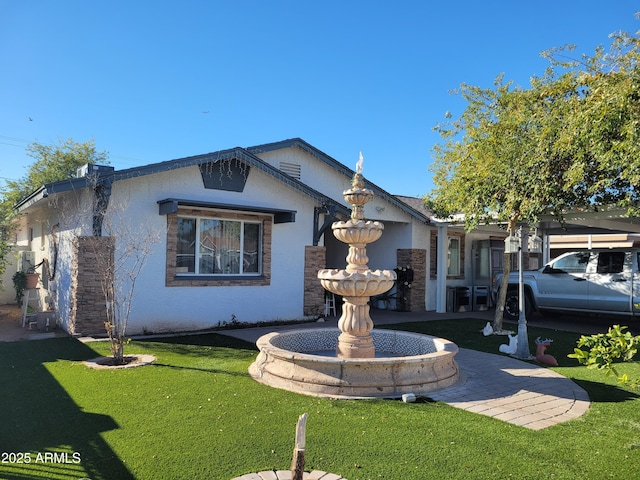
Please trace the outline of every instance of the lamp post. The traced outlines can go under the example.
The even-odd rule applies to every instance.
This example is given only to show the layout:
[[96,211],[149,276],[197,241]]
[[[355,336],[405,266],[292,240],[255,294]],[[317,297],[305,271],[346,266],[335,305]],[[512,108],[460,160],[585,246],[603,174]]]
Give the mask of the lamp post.
[[[523,241],[524,233],[521,225],[515,235],[509,235],[505,241],[505,252],[512,253],[518,252],[518,290],[519,308],[517,344],[516,357],[522,359],[530,359],[531,355],[529,349],[529,345],[525,307],[525,298],[523,276]],[[541,238],[537,236],[537,231],[533,236],[526,234],[527,242],[525,246],[530,253],[540,253],[542,250],[542,242]]]

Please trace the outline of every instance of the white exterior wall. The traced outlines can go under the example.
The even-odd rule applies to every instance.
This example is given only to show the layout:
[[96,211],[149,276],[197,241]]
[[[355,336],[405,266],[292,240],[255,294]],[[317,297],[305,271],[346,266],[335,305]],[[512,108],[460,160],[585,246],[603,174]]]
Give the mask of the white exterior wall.
[[[114,182],[108,214],[137,228],[139,236],[144,230],[141,224],[158,232],[160,237],[137,280],[134,303],[128,327],[128,333],[193,330],[213,327],[233,320],[250,323],[264,321],[302,319],[304,292],[304,247],[313,243],[313,208],[319,205],[307,195],[252,167],[243,192],[205,189],[197,165]],[[186,287],[166,286],[167,217],[158,213],[158,201],[168,198],[239,205],[264,207],[297,211],[295,223],[272,224],[271,252],[271,280],[268,286],[220,286]],[[371,269],[394,269],[397,265],[397,248],[421,248],[427,251],[427,285],[425,302],[428,310],[435,309],[435,282],[429,278],[429,232],[433,227],[423,224],[401,209],[376,196],[365,208],[366,219],[382,221],[386,227],[380,240],[368,246],[369,265]],[[74,223],[66,215],[57,214],[62,205],[44,199],[39,206],[46,230],[43,246],[31,241],[31,246],[42,249],[37,261],[46,256],[53,264],[53,251],[50,232],[51,225],[59,221],[58,236],[59,251],[56,277],[50,286],[58,306],[59,315],[64,322],[68,321],[70,308],[72,253],[72,239],[79,234],[90,234],[91,211],[83,207],[84,216],[76,213]],[[259,155],[278,169],[280,161],[301,164],[301,181],[349,208],[342,196],[343,191],[351,187],[351,179],[299,148],[290,148]],[[64,194],[68,197],[82,195],[85,206],[91,197],[89,189]],[[20,238],[20,248],[27,248],[26,229]],[[109,235],[109,216],[104,223],[104,235]],[[30,213],[29,223],[37,222],[37,216]],[[79,217],[84,223],[85,231],[79,228]]]
[[[301,176],[300,181],[348,207],[342,196],[342,192],[350,187],[350,179],[310,154],[303,150],[297,147],[290,147],[290,148],[260,153],[257,156],[274,167],[280,169],[280,162],[287,162],[301,165]],[[356,158],[353,164],[355,167]]]
[[7,304],[15,304],[15,290],[13,287],[13,276],[17,270],[17,262],[18,250],[16,246],[9,251],[6,260],[6,267],[1,279],[0,292],[0,305]]
[[[397,265],[396,250],[400,248],[424,248],[428,250],[428,240],[421,239],[427,226],[416,220],[407,213],[378,196],[374,195],[373,199],[365,205],[365,219],[375,221],[381,221],[385,228],[381,238],[367,247],[368,256],[370,260],[369,265],[371,269],[394,269]],[[343,191],[351,187],[351,179],[310,154],[297,147],[291,147],[285,149],[261,153],[257,155],[263,160],[276,168],[280,168],[280,162],[296,163],[301,166],[301,181],[314,189],[319,191],[348,208],[352,207],[343,199]],[[366,158],[363,173],[366,181]],[[425,246],[415,246],[417,241]],[[357,160],[354,156],[353,163],[354,168]],[[331,231],[324,234],[331,235]]]
[[[145,331],[188,330],[208,328],[236,319],[241,322],[303,319],[304,246],[312,243],[313,215],[314,203],[312,199],[254,168],[250,172],[243,193],[204,189],[198,167],[190,167],[114,183],[110,208],[123,203],[127,204],[124,219],[148,219],[149,226],[160,233],[160,241],[153,246],[153,251],[138,279],[134,307],[127,330],[131,334]],[[165,277],[167,241],[166,237],[167,219],[165,215],[159,215],[157,201],[170,197],[183,199],[297,210],[296,222],[272,225],[271,283],[267,286],[243,286],[165,287]]]
[[430,237],[430,232],[436,228],[434,227],[414,220],[412,226],[411,247],[407,248],[421,249],[425,251],[426,255],[426,262],[425,309],[427,311],[432,311],[436,309],[436,279],[432,280],[430,277],[431,266]]
[[[88,216],[90,200],[87,190],[81,190],[51,197],[32,208],[20,218],[16,233],[16,250],[31,251],[35,252],[35,265],[47,260],[49,264],[48,273],[42,265],[36,270],[40,275],[39,287],[42,307],[46,310],[50,304],[55,307],[59,323],[67,330],[71,305],[71,274],[73,250],[72,246],[73,238],[89,232],[92,217]],[[52,236],[52,229],[55,225],[57,244],[57,259]],[[15,292],[11,283],[10,288],[15,297]]]
[[[295,163],[301,165],[301,176],[300,181],[347,207],[352,208],[343,198],[343,191],[351,188],[351,179],[322,161],[298,147],[291,147],[285,149],[261,153],[256,156],[276,168],[280,168],[280,162]],[[411,217],[400,209],[390,204],[378,196],[374,196],[373,200],[365,205],[365,219],[393,222],[400,222],[407,223],[412,221]],[[363,173],[366,185],[367,181],[366,172],[366,158]],[[354,156],[352,169],[354,168],[358,158]]]

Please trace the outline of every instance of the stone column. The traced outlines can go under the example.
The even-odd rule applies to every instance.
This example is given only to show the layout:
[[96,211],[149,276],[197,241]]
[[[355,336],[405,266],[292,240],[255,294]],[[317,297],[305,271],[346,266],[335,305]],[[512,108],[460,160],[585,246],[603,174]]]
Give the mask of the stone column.
[[317,271],[326,267],[326,247],[322,246],[305,246],[304,288],[304,300],[303,313],[307,316],[318,316],[323,315],[325,304],[325,291],[321,284],[317,281]]
[[407,303],[408,311],[414,312],[419,311],[423,311],[427,308],[425,302],[427,274],[426,263],[426,249],[397,249],[397,264],[399,268],[410,268],[413,272],[413,281],[410,288],[404,288],[400,285],[397,285],[398,290],[404,292],[407,299]]
[[106,335],[105,324],[106,318],[106,303],[103,288],[103,281],[112,282],[114,278],[109,278],[109,265],[113,264],[114,247],[115,241],[114,237],[88,237],[76,237],[73,244],[74,256],[72,268],[70,327],[69,333],[87,335]]

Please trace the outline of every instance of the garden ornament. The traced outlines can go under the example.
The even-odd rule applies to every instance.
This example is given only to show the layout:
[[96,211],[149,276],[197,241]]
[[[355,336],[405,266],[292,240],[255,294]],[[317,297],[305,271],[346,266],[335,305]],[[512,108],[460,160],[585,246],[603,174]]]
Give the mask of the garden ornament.
[[512,355],[516,353],[517,349],[517,345],[518,339],[516,335],[508,335],[509,339],[509,345],[503,344],[499,345],[499,350],[500,352]]
[[551,344],[553,340],[547,339],[541,340],[539,336],[536,340],[537,348],[535,358],[538,363],[540,363],[551,366],[559,366],[556,358],[549,354],[545,353],[547,347]]
[[493,334],[493,329],[489,321],[483,329],[483,335],[486,336]]

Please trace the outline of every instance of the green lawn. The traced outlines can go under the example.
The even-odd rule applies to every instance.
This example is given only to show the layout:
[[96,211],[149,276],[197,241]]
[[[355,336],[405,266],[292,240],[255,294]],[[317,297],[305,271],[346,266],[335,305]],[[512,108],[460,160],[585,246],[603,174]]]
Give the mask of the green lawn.
[[[640,474],[640,402],[636,393],[620,387],[600,373],[579,366],[567,357],[579,335],[529,328],[531,341],[538,335],[555,339],[549,352],[561,361],[557,371],[571,378],[588,391],[593,402],[590,411],[581,418],[537,432],[437,403],[406,404],[393,400],[337,401],[314,398],[274,389],[255,382],[246,372],[256,353],[253,345],[215,334],[131,343],[126,352],[155,354],[158,360],[151,366],[115,371],[87,369],[80,361],[108,353],[107,343],[82,344],[72,338],[0,344],[0,449],[6,462],[28,457],[29,463],[0,463],[0,478],[103,479],[228,479],[254,471],[289,468],[293,446],[295,424],[300,413],[309,412],[307,431],[307,470],[317,469],[341,474],[350,480],[385,479],[401,480],[450,479],[575,479],[638,478]],[[477,319],[400,325],[392,327],[419,331],[451,339],[463,347],[495,352],[506,337],[483,337],[480,331],[485,324]],[[640,376],[639,363],[623,365],[622,369],[632,376]]]

